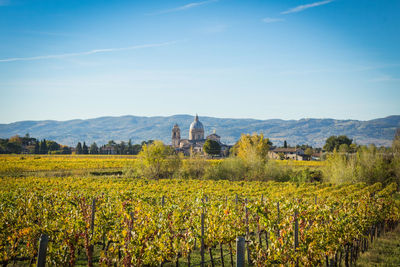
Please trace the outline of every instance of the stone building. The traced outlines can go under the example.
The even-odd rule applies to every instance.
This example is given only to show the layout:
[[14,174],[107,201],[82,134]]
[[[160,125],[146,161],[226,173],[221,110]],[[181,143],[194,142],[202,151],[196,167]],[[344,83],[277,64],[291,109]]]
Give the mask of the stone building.
[[276,148],[272,150],[271,149],[268,153],[268,156],[273,159],[282,159],[301,160],[305,160],[307,157],[302,149],[296,148]]
[[229,153],[230,146],[221,143],[220,138],[215,132],[204,139],[204,133],[205,133],[203,124],[202,124],[199,119],[197,114],[194,120],[191,124],[189,130],[189,139],[181,139],[181,135],[179,125],[175,124],[172,130],[172,146],[179,152],[183,152],[184,155],[189,155],[194,152],[195,153],[203,153],[203,146],[206,140],[209,139],[216,141],[220,144],[221,148],[221,152],[220,156],[227,156]]

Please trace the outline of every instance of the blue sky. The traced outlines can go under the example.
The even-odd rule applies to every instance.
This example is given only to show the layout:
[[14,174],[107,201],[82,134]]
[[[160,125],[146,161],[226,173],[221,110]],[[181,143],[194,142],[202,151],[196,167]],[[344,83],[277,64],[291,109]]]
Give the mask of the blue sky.
[[201,116],[270,119],[330,118],[367,120],[400,113],[400,0],[309,0],[305,1],[283,0],[258,1],[220,0],[159,1],[49,0],[0,0],[0,123],[28,120],[92,118],[102,116],[136,115],[149,116],[197,113]]

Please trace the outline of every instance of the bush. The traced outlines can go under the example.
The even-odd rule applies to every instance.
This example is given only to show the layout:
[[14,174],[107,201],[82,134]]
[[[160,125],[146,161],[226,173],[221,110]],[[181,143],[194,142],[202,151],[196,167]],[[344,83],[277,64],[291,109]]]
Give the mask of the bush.
[[244,161],[238,158],[228,158],[215,164],[211,164],[206,168],[204,176],[205,179],[212,179],[216,180],[225,179],[233,181],[244,180],[246,175],[247,171]]
[[153,179],[168,178],[172,178],[179,169],[181,163],[181,159],[175,152],[173,148],[166,146],[160,141],[154,141],[154,143],[148,144],[143,144],[142,151],[138,154],[138,158],[135,162],[135,169],[134,169],[136,176]]
[[195,179],[201,179],[204,177],[206,170],[210,164],[209,164],[205,158],[197,155],[194,156],[188,159],[183,160],[182,163],[181,167],[177,173],[178,178]]
[[322,170],[323,174],[323,179],[326,181],[338,184],[343,183],[350,183],[364,182],[369,184],[373,184],[379,182],[386,184],[396,179],[397,159],[392,154],[382,150],[378,150],[375,146],[372,145],[368,147],[364,146],[359,148],[357,153],[352,154],[334,153],[327,156],[326,165]]

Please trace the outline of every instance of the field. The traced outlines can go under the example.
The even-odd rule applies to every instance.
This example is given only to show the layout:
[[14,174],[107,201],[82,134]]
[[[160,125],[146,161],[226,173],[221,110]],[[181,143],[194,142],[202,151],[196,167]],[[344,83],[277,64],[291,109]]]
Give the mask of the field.
[[[93,171],[122,170],[135,160],[125,157],[36,157],[2,156],[0,171],[5,174],[0,179],[0,263],[4,265],[11,264],[27,265],[36,263],[39,237],[43,234],[49,235],[46,262],[51,265],[96,265],[153,266],[166,265],[199,266],[203,260],[207,266],[213,264],[230,266],[236,259],[236,237],[241,236],[246,237],[247,259],[259,266],[276,264],[313,266],[317,265],[354,263],[359,254],[367,248],[372,240],[386,230],[394,228],[400,218],[400,204],[396,184],[383,185],[349,184],[337,186],[326,183],[295,183],[227,181],[172,179],[151,180],[112,175],[89,175]],[[61,177],[46,174],[66,170],[73,173],[83,168],[85,174]],[[13,168],[18,168],[23,175],[13,178]]]
[[32,173],[36,173],[42,171],[56,171],[68,173],[68,171],[74,173],[85,171],[85,172],[97,170],[120,170],[127,166],[131,165],[135,158],[135,156],[119,156],[115,155],[111,156],[105,155],[0,155],[0,174],[5,175],[19,175]]
[[[0,172],[5,173],[16,170],[33,172],[45,170],[45,171],[64,170],[113,169],[121,169],[133,164],[137,156],[121,155],[0,155]],[[321,167],[324,163],[320,161],[304,161],[282,160],[270,160],[276,162],[281,165],[305,167]],[[214,159],[216,160],[208,160],[211,162],[218,162],[222,160]]]

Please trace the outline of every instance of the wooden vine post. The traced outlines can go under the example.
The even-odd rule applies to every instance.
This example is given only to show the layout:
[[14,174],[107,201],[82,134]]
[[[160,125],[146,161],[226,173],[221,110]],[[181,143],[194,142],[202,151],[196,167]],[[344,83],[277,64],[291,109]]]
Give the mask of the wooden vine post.
[[49,239],[48,235],[44,234],[42,234],[39,240],[38,256],[37,261],[37,267],[43,267],[45,266],[46,258],[47,247]]
[[94,245],[90,243],[93,240],[94,232],[95,218],[96,206],[96,198],[93,198],[91,208],[91,221],[90,226],[91,234],[89,238],[88,251],[88,266],[93,266],[93,262]]
[[298,234],[299,236],[298,229],[299,225],[298,224],[298,211],[295,211],[294,218],[294,247],[296,258],[296,266],[300,265],[298,263],[297,251],[299,246]]
[[245,265],[245,238],[241,236],[238,236],[236,240],[236,253],[237,251],[236,258],[236,267],[244,267]]
[[92,203],[92,207],[91,222],[91,232],[93,236],[94,230],[94,223],[95,219],[96,203],[96,198],[93,198]]
[[202,213],[201,216],[201,246],[200,250],[201,256],[201,267],[204,267],[205,265],[205,253],[204,236],[204,213]]
[[[246,197],[245,202],[245,214],[246,232],[246,240],[248,241],[250,240],[249,225],[248,209],[247,205],[248,201]],[[251,262],[251,257],[250,250],[248,242],[246,245],[247,253],[247,261],[249,265]]]
[[278,238],[280,235],[279,223],[280,221],[280,205],[278,200],[277,205],[277,227],[276,231]]

